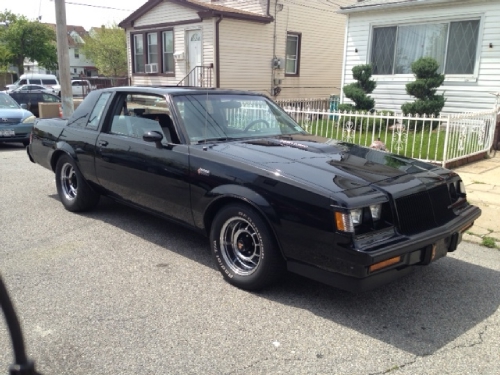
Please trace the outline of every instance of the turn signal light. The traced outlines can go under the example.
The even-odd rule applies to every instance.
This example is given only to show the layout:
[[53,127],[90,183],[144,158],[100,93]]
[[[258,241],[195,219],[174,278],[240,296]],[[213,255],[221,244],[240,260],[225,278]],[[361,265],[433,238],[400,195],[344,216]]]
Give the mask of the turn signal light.
[[401,256],[397,256],[374,264],[369,267],[369,271],[372,272],[376,271],[381,269],[392,265],[397,263],[401,261]]

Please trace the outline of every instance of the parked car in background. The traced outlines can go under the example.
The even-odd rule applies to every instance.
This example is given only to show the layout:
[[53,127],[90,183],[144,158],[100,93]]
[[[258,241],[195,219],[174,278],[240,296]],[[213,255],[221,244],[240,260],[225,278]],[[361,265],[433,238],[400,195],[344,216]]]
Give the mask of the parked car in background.
[[27,110],[25,105],[20,105],[9,95],[3,92],[0,92],[0,142],[19,142],[25,145],[29,145],[29,137],[36,117],[31,112]]
[[40,115],[39,110],[39,103],[43,102],[52,103],[57,103],[61,102],[60,97],[54,94],[49,93],[40,91],[15,91],[8,94],[19,104],[23,104],[26,105],[26,109],[30,110],[37,118]]
[[28,150],[29,159],[55,172],[55,182],[61,202],[68,211],[84,211],[95,207],[101,195],[176,221],[207,235],[215,264],[227,282],[244,289],[259,289],[272,283],[286,270],[347,290],[358,291],[374,288],[408,274],[417,267],[427,265],[456,250],[462,236],[480,215],[482,210],[468,202],[464,184],[458,174],[435,165],[373,149],[313,135],[303,129],[276,104],[264,95],[250,92],[194,88],[136,87],[116,87],[91,92],[68,119],[41,119],[36,122]]
[[6,90],[11,91],[23,85],[28,84],[41,85],[52,88],[57,95],[60,95],[61,88],[58,80],[56,76],[52,74],[40,74],[28,73],[22,75],[17,81],[12,84],[6,85]]
[[80,97],[85,96],[91,91],[96,89],[96,87],[95,86],[91,84],[89,80],[72,80],[71,87],[72,85],[72,95],[77,97],[80,96]]
[[15,89],[11,90],[8,91],[9,94],[15,92],[24,92],[35,91],[48,93],[52,94],[56,94],[56,90],[50,87],[46,87],[41,85],[37,85],[27,84],[28,85],[23,85]]

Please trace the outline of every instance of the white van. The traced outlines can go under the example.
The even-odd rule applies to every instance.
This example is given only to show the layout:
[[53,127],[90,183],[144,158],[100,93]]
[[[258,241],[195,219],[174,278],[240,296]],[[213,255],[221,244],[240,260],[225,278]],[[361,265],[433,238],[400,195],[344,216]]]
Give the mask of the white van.
[[41,85],[52,88],[59,96],[61,88],[58,80],[56,76],[51,74],[37,74],[31,73],[33,74],[27,73],[29,74],[23,74],[17,81],[12,84],[6,86],[6,90],[12,90],[26,84],[32,84]]

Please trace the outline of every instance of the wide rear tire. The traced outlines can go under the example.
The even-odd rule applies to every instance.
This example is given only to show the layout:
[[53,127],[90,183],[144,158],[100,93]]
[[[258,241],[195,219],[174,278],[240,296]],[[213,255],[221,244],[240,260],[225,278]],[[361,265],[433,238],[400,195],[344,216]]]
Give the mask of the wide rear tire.
[[99,200],[100,196],[90,188],[78,169],[74,160],[67,155],[63,155],[58,159],[56,167],[56,183],[58,194],[62,203],[67,210],[73,212],[78,212],[90,210],[96,206]]
[[232,204],[222,208],[217,214],[211,226],[210,239],[212,253],[218,268],[227,282],[240,288],[248,290],[259,290],[272,284],[284,273],[285,264],[271,231],[259,214],[252,208],[243,204]]

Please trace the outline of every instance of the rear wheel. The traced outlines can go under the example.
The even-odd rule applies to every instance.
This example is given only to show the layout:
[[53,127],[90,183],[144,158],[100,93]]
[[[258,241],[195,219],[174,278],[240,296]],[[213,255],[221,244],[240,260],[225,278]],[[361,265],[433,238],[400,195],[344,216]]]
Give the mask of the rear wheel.
[[56,166],[56,183],[58,194],[64,207],[69,211],[74,212],[85,211],[95,207],[99,200],[99,194],[96,193],[90,188],[78,169],[73,159],[66,155],[62,155],[59,159]]
[[250,207],[242,204],[231,204],[221,209],[217,214],[212,225],[210,236],[212,252],[217,266],[226,281],[240,288],[250,290],[257,290],[265,287],[276,281],[282,274],[284,270],[284,261],[268,226],[256,211]]

